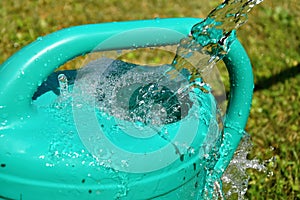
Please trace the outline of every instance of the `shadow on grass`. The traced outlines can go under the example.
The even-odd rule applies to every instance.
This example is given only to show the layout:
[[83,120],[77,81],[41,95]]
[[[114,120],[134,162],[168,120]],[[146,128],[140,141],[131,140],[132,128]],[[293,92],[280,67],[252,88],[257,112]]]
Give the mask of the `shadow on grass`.
[[270,88],[271,86],[276,84],[280,82],[282,82],[286,80],[294,77],[300,74],[300,64],[299,64],[295,66],[282,71],[279,73],[268,78],[262,78],[257,81],[256,80],[255,87],[254,91],[258,91]]

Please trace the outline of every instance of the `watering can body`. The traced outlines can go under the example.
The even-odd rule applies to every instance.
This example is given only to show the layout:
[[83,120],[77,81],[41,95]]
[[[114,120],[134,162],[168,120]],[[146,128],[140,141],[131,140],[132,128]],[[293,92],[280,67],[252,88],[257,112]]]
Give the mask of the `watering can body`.
[[[197,106],[192,106],[187,116],[177,122],[165,125],[163,130],[168,130],[170,140],[175,142],[179,134],[181,139],[188,142],[194,151],[177,151],[172,142],[164,140],[158,133],[148,140],[128,136],[125,130],[118,130],[117,136],[113,135],[116,126],[121,123],[127,127],[126,122],[112,117],[104,117],[95,122],[95,127],[77,126],[90,120],[85,118],[87,115],[81,113],[81,108],[68,107],[58,110],[48,108],[47,104],[55,103],[58,97],[58,93],[50,89],[38,93],[37,90],[56,68],[75,57],[95,50],[99,51],[121,49],[136,47],[158,46],[178,43],[184,36],[188,35],[191,28],[200,19],[188,18],[180,19],[171,19],[151,20],[88,25],[65,29],[39,39],[17,53],[1,65],[0,72],[0,113],[0,165],[0,199],[145,199],[194,199],[200,196],[206,184],[207,174],[206,168],[212,165],[217,177],[222,175],[232,156],[242,136],[249,113],[252,95],[253,81],[250,62],[241,44],[236,39],[224,60],[229,72],[231,84],[230,97],[225,122],[225,130],[215,137],[215,141],[223,144],[217,149],[219,156],[214,160],[207,161],[202,150],[209,134],[209,126],[216,123],[216,103],[212,94],[197,90],[193,92],[202,97],[196,100]],[[112,150],[87,146],[79,135],[80,130],[92,135],[94,129],[100,130],[99,134],[103,134],[114,142],[116,147]],[[107,159],[98,160],[93,153],[106,150]],[[133,155],[126,161],[120,148],[124,148]],[[113,35],[122,35],[112,43],[102,43]],[[191,117],[194,113],[198,113],[198,119]],[[87,137],[96,142],[100,138]],[[73,76],[72,72],[66,72],[67,76]],[[174,159],[168,159],[172,153]],[[193,137],[189,138],[190,133],[194,133]],[[116,163],[109,163],[112,159]]]

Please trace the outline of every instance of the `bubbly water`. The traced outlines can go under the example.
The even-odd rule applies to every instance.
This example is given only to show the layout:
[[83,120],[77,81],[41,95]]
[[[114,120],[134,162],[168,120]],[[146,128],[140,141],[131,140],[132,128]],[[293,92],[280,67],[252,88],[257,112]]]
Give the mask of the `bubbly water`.
[[80,91],[85,91],[85,96],[90,97],[92,102],[96,98],[95,107],[102,113],[106,113],[119,119],[135,122],[139,122],[146,125],[161,125],[175,122],[186,116],[189,108],[192,104],[188,96],[190,89],[185,77],[179,76],[172,80],[166,72],[173,66],[169,65],[164,65],[157,67],[141,66],[117,60],[110,59],[105,57],[91,62],[80,71],[81,77],[76,81]]
[[[197,24],[192,28],[190,37],[182,39],[177,49],[176,55],[173,61],[170,65],[164,65],[157,69],[137,66],[133,64],[130,66],[126,65],[121,61],[115,61],[108,59],[102,59],[100,64],[109,66],[110,70],[95,72],[99,63],[91,63],[88,70],[92,69],[91,76],[86,76],[89,72],[85,73],[83,68],[82,77],[78,77],[84,84],[82,90],[87,90],[83,98],[90,96],[97,100],[95,106],[103,113],[107,113],[120,119],[137,122],[154,127],[179,121],[187,115],[190,107],[194,104],[189,99],[189,94],[195,87],[199,88],[206,93],[210,93],[210,87],[203,78],[203,74],[208,73],[215,63],[223,57],[230,48],[231,41],[231,36],[235,30],[247,21],[247,13],[256,5],[262,2],[262,0],[225,0],[210,13],[207,18]],[[248,187],[249,176],[245,173],[247,169],[254,169],[264,172],[268,172],[265,163],[261,163],[257,160],[248,160],[247,157],[251,149],[251,142],[248,135],[246,134],[229,166],[222,177],[223,189],[219,182],[214,183],[214,199],[243,199]],[[68,79],[63,75],[59,75],[60,92],[62,97],[68,96]],[[198,60],[198,53],[206,55],[195,64],[191,64],[190,60]],[[186,71],[190,76],[188,82],[186,78],[180,79]],[[62,105],[62,100],[57,104]],[[114,70],[117,68],[122,70]]]

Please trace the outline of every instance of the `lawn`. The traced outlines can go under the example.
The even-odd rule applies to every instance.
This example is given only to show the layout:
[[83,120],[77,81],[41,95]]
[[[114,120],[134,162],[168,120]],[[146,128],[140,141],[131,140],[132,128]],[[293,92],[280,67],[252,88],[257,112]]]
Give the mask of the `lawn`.
[[[253,105],[246,130],[252,137],[254,147],[251,156],[262,160],[276,157],[275,164],[268,167],[273,172],[272,176],[254,171],[249,171],[250,177],[249,189],[246,195],[249,199],[300,199],[300,162],[299,158],[300,146],[300,37],[299,29],[300,25],[300,5],[299,0],[266,0],[249,14],[249,21],[238,30],[238,37],[246,49],[252,62],[255,79],[255,87]],[[4,62],[7,58],[25,45],[33,41],[38,37],[66,27],[83,24],[140,19],[175,17],[205,17],[221,0],[186,1],[180,0],[154,0],[150,1],[144,0],[87,0],[83,1],[73,0],[58,1],[46,0],[1,0],[0,5],[0,63]]]

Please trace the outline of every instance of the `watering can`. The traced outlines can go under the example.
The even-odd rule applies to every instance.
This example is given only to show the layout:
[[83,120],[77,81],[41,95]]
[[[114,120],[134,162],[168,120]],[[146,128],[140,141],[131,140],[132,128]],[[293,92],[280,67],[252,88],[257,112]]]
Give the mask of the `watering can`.
[[[235,39],[223,60],[228,70],[230,78],[230,92],[224,125],[224,130],[216,141],[220,143],[215,152],[218,156],[210,161],[205,158],[200,150],[209,132],[209,126],[216,114],[214,97],[210,92],[194,91],[200,98],[193,103],[199,106],[191,106],[187,116],[179,119],[175,122],[163,125],[163,130],[167,130],[170,138],[175,140],[178,135],[184,140],[188,141],[194,148],[195,152],[177,152],[174,143],[161,138],[161,134],[153,134],[148,140],[144,138],[136,138],[126,134],[126,121],[122,122],[125,127],[115,135],[109,133],[121,121],[112,116],[101,119],[102,121],[94,126],[79,128],[77,123],[86,122],[85,115],[77,120],[66,120],[41,104],[60,98],[57,94],[46,90],[37,95],[37,91],[57,68],[73,58],[96,50],[101,51],[122,49],[157,46],[172,44],[178,44],[181,39],[189,34],[191,27],[201,19],[193,18],[173,18],[171,19],[159,19],[86,25],[68,28],[40,38],[22,49],[1,65],[0,74],[0,199],[20,199],[24,200],[45,199],[192,199],[199,198],[203,192],[208,178],[207,168],[212,167],[211,177],[220,178],[230,161],[242,137],[250,109],[253,87],[253,79],[251,66],[248,56],[239,41]],[[103,145],[107,145],[92,136],[94,129],[116,144],[109,146],[115,149],[111,151],[106,147],[99,150],[104,151],[110,151],[110,159],[123,165],[108,163],[92,155],[94,152],[87,147],[77,133],[81,130],[89,134],[90,142],[98,141]],[[127,33],[108,45],[104,44],[98,50],[96,46],[111,37],[125,32]],[[199,118],[195,119],[189,116],[194,112],[200,113]],[[122,157],[129,152],[133,154],[127,161]],[[189,133],[194,133],[193,138],[189,138]],[[170,30],[176,33],[170,35]]]

